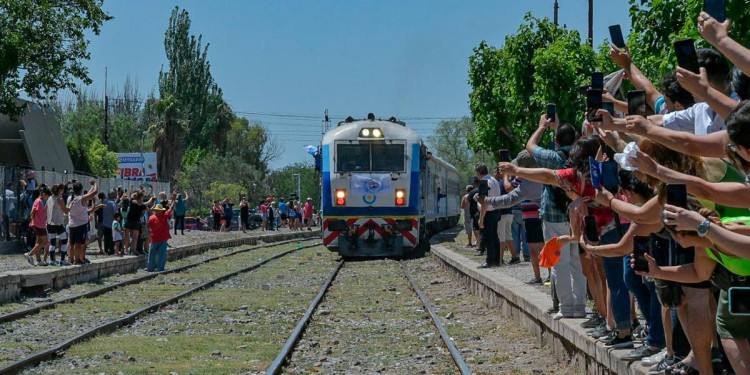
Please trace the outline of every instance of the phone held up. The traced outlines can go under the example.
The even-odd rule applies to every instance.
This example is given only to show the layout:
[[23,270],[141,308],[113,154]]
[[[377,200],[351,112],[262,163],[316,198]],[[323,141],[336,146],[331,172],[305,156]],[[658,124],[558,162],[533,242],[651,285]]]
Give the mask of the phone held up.
[[621,28],[619,24],[609,26],[610,39],[614,45],[620,49],[622,49],[626,47]]
[[650,241],[649,237],[645,237],[635,236],[634,239],[634,246],[633,251],[634,265],[633,269],[636,271],[645,272],[649,272],[649,267],[648,262],[645,258],[645,254],[646,254],[650,245]]
[[585,233],[586,237],[589,242],[596,243],[600,240],[595,216],[591,215],[587,215],[584,219]]
[[587,118],[589,122],[601,122],[601,116],[597,114],[597,110],[602,109],[602,90],[598,89],[588,89],[587,92],[587,105],[588,113]]
[[499,152],[499,156],[500,162],[508,162],[511,160],[510,156],[510,152],[507,150],[500,150]]
[[554,121],[555,121],[556,111],[556,105],[553,103],[549,103],[546,108],[547,108],[546,116],[547,120]]
[[726,20],[726,0],[704,0],[703,5],[703,11],[716,20],[717,22],[722,23]]
[[646,100],[645,91],[641,90],[632,90],[628,92],[627,96],[628,110],[628,115],[637,115],[641,116],[646,117]]
[[744,316],[750,316],[750,287],[730,287],[728,290],[728,296],[729,312],[731,315]]
[[693,39],[683,39],[674,42],[675,53],[679,66],[698,75],[699,73],[699,66],[695,47]]
[[488,195],[489,187],[488,180],[483,179],[479,181],[479,183],[478,194],[483,197],[485,197]]
[[687,208],[687,198],[686,185],[682,184],[666,184],[666,202],[667,204],[682,208]]

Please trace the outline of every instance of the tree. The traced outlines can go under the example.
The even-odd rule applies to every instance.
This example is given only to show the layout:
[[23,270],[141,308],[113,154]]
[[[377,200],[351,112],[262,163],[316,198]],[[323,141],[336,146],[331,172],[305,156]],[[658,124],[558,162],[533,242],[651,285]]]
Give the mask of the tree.
[[297,192],[297,178],[293,175],[300,174],[300,184],[301,196],[297,198],[302,202],[308,197],[312,197],[314,202],[320,202],[320,179],[316,178],[314,168],[312,163],[295,163],[274,171],[267,177],[266,186],[271,192],[273,196],[284,197],[289,200],[291,194]]
[[251,125],[249,120],[243,117],[233,118],[228,134],[226,136],[226,156],[239,156],[244,162],[253,166],[265,175],[268,173],[268,163],[280,155],[281,151],[281,147],[275,139],[271,137],[267,129],[259,122],[255,122]]
[[100,177],[114,177],[117,170],[119,159],[116,153],[109,150],[99,139],[95,139],[85,150],[86,159],[92,175]]
[[474,132],[476,127],[474,123],[468,117],[464,117],[459,120],[445,120],[440,122],[432,135],[428,136],[427,141],[429,143],[431,151],[444,160],[456,167],[460,173],[462,182],[469,182],[475,174],[474,171],[474,164],[479,161],[481,156],[468,147],[467,140]]
[[50,0],[8,0],[0,2],[0,29],[2,33],[0,40],[0,113],[16,116],[21,115],[22,107],[17,107],[16,99],[23,90],[30,97],[40,100],[53,99],[56,92],[61,89],[69,89],[77,93],[77,80],[89,85],[92,81],[88,76],[88,69],[82,62],[89,59],[87,31],[99,36],[101,24],[112,18],[101,9],[103,0],[54,1]]
[[527,13],[517,32],[506,37],[501,48],[491,47],[483,40],[470,57],[469,82],[473,89],[469,95],[472,118],[477,125],[476,132],[469,139],[469,146],[475,150],[495,151],[506,148],[514,153],[522,149],[530,133],[535,127],[547,103],[555,103],[560,121],[574,124],[583,120],[583,97],[576,92],[577,87],[586,83],[595,66],[595,54],[587,44],[583,43],[577,31],[556,26],[546,18],[538,19]]

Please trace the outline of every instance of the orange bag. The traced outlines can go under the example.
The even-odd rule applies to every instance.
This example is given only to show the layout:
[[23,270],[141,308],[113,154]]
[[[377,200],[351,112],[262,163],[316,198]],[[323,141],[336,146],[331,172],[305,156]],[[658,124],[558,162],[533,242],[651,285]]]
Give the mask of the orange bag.
[[547,242],[543,248],[540,255],[540,267],[548,268],[552,268],[559,262],[561,255],[561,250],[563,245],[559,242],[557,237],[554,237]]

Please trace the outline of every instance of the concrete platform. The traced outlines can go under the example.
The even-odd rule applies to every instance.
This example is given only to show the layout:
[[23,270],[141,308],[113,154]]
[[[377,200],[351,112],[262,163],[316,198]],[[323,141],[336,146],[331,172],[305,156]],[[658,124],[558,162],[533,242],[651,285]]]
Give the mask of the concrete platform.
[[646,375],[648,369],[638,363],[621,360],[630,350],[614,350],[608,349],[587,335],[580,325],[585,319],[564,319],[555,321],[546,311],[551,305],[551,297],[532,286],[526,285],[513,277],[503,274],[503,268],[485,269],[476,269],[480,263],[438,244],[431,244],[431,257],[449,271],[457,280],[465,285],[474,293],[481,297],[488,306],[499,308],[505,316],[513,319],[537,336],[542,345],[549,346],[558,358],[569,362],[578,374],[631,374]]
[[[92,281],[114,274],[122,274],[134,272],[139,268],[145,266],[146,257],[126,256],[124,257],[112,257],[95,259],[90,264],[77,266],[57,267],[40,267],[8,272],[0,274],[0,303],[3,303],[16,300],[22,293],[39,293],[51,288],[61,289],[73,284]],[[167,255],[169,261],[200,253],[210,249],[233,247],[245,245],[256,245],[261,241],[265,243],[270,243],[294,239],[304,239],[320,237],[320,231],[303,231],[299,232],[286,232],[208,242],[199,244],[172,248],[168,248]]]

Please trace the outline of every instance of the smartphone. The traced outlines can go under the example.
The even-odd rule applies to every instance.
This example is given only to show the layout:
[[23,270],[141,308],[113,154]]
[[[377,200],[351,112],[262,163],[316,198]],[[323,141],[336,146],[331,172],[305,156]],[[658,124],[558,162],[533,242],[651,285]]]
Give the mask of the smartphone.
[[683,39],[674,42],[675,53],[679,66],[694,73],[699,74],[699,66],[695,47],[693,39]]
[[667,204],[683,208],[687,208],[687,197],[686,186],[683,184],[666,184],[666,202]]
[[604,84],[604,76],[602,72],[593,72],[591,75],[591,89],[599,90],[603,90]]
[[615,112],[614,104],[613,102],[603,101],[602,104],[602,108],[606,110],[610,113],[610,115],[614,116]]
[[508,162],[511,160],[510,156],[510,152],[507,150],[500,150],[499,153],[500,162]]
[[728,291],[729,314],[734,315],[746,316],[750,315],[750,287],[730,287]]
[[596,112],[602,108],[602,89],[588,89],[587,92],[587,98],[588,120],[590,122],[601,122],[601,117]]
[[547,104],[547,111],[546,116],[548,120],[553,121],[555,120],[556,112],[556,106],[554,103],[551,103]]
[[626,47],[621,28],[619,24],[609,26],[610,39],[613,44],[620,49],[622,49]]
[[587,215],[584,219],[585,234],[588,241],[594,243],[598,243],[600,240],[595,216],[591,215]]
[[638,115],[646,117],[646,100],[645,91],[641,90],[632,90],[628,92],[627,96],[628,104],[628,115]]
[[618,164],[614,161],[601,162],[601,183],[603,187],[614,194],[618,192],[620,184],[618,169]]
[[650,245],[650,241],[649,237],[634,236],[634,241],[633,256],[635,261],[634,264],[634,271],[649,272],[649,266],[647,260],[645,259],[645,255],[648,251]]
[[478,194],[481,196],[486,197],[488,193],[489,189],[488,180],[480,180],[479,183]]
[[704,0],[703,5],[703,10],[707,13],[719,23],[723,23],[726,19],[726,0]]

